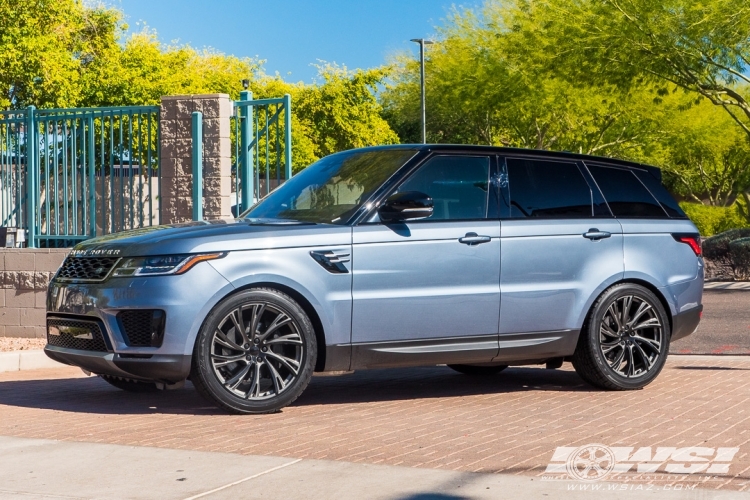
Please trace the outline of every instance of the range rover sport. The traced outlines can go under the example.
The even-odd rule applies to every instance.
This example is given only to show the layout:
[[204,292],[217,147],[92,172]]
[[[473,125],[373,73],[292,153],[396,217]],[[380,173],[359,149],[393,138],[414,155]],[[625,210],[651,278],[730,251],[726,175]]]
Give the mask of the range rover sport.
[[493,375],[510,365],[545,364],[554,368],[569,360],[585,381],[606,390],[640,389],[653,381],[665,364],[670,343],[695,331],[702,311],[703,267],[699,233],[662,185],[658,168],[617,160],[573,154],[489,147],[428,145],[374,147],[326,156],[283,184],[236,219],[150,227],[92,239],[76,245],[51,282],[47,298],[48,357],[84,369],[125,390],[175,387],[189,378],[201,394],[228,412],[270,413],[292,403],[306,387],[313,372],[444,364],[466,375]]

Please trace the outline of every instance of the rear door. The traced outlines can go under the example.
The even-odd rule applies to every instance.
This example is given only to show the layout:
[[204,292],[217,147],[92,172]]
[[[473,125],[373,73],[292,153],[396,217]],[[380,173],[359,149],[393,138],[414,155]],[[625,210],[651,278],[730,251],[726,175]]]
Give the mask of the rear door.
[[[597,295],[623,275],[623,242],[621,225],[612,216],[583,166],[575,161],[528,157],[506,157],[507,187],[504,192],[505,210],[501,231],[501,283],[500,346],[502,351],[505,339],[514,339],[507,346],[548,344],[555,347],[549,353],[559,354],[559,348],[572,352],[586,312]],[[544,355],[543,347],[534,354]],[[513,334],[530,334],[517,337]]]

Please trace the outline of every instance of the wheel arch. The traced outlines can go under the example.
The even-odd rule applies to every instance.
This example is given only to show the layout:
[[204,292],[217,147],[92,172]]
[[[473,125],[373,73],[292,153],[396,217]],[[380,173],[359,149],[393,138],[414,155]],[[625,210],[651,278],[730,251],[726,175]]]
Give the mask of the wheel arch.
[[588,326],[591,315],[598,300],[606,291],[615,286],[623,284],[633,284],[641,286],[649,290],[655,295],[662,305],[667,315],[670,326],[670,335],[671,337],[673,326],[673,319],[669,303],[663,293],[654,284],[642,279],[634,278],[625,278],[609,285],[596,296],[590,305],[586,314],[581,331]]
[[218,301],[217,305],[226,299],[236,294],[250,289],[259,288],[273,289],[288,295],[300,305],[312,322],[315,334],[318,353],[314,371],[318,372],[323,370],[325,366],[326,351],[325,332],[322,322],[317,311],[310,301],[300,292],[292,287],[275,282],[264,281],[246,284],[233,290]]

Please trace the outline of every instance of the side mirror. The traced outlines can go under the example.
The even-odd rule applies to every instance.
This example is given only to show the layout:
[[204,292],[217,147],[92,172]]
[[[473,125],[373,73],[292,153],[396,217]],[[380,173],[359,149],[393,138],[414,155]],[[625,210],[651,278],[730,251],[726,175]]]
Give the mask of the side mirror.
[[431,197],[426,194],[415,191],[409,191],[392,194],[381,206],[378,210],[379,217],[383,223],[423,219],[429,217],[433,214],[433,201]]

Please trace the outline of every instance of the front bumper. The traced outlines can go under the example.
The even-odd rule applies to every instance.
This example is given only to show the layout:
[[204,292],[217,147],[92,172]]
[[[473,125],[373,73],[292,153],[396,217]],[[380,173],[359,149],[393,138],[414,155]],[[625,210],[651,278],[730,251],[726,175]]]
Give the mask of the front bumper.
[[153,355],[149,357],[130,357],[126,354],[85,351],[69,349],[47,345],[44,350],[47,356],[58,362],[79,367],[92,373],[116,376],[126,378],[175,383],[186,379],[190,372],[191,357],[186,355]]
[[[50,358],[96,373],[136,379],[178,382],[188,377],[190,372],[190,360],[195,340],[205,318],[217,302],[234,289],[209,263],[200,263],[183,275],[128,278],[112,278],[100,283],[69,283],[52,280],[47,293],[47,317],[96,322],[105,337],[106,349],[84,350],[78,346],[48,345],[44,350]],[[160,309],[165,313],[163,343],[158,347],[129,345],[117,316],[120,311],[134,309]]]

